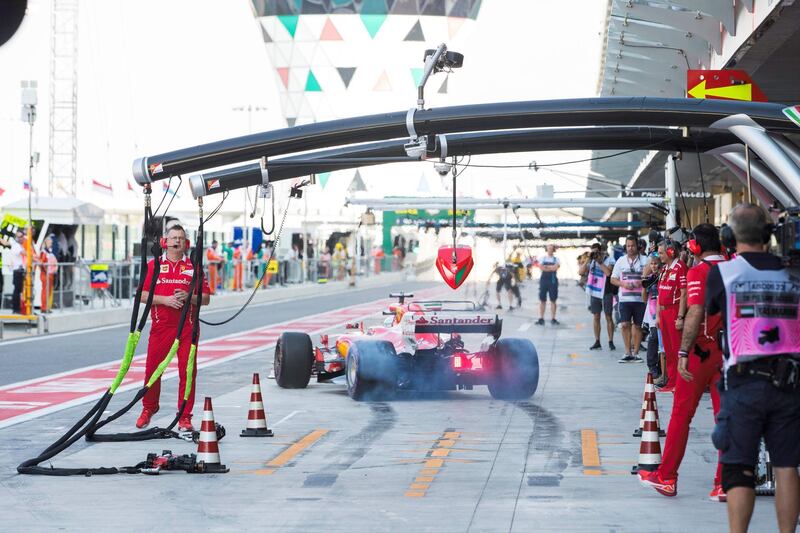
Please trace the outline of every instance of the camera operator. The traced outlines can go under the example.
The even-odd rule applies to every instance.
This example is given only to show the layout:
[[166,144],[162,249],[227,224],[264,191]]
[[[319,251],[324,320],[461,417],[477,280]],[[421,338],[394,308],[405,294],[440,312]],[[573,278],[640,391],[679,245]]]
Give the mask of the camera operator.
[[[723,490],[727,493],[729,526],[732,532],[746,532],[753,511],[755,495],[755,470],[761,437],[765,440],[772,464],[776,485],[775,506],[780,532],[795,532],[800,506],[800,479],[797,468],[800,463],[800,320],[797,313],[800,296],[800,278],[796,269],[784,268],[781,259],[764,251],[773,231],[764,210],[753,204],[740,204],[732,210],[729,221],[735,243],[736,258],[710,267],[706,288],[706,309],[709,314],[722,313],[724,366],[721,407],[712,440],[721,453]],[[732,244],[723,231],[723,245]]]
[[[662,463],[655,472],[639,471],[642,484],[650,486],[663,495],[676,496],[678,471],[686,449],[690,424],[705,390],[710,389],[712,406],[715,417],[719,411],[719,394],[716,386],[719,379],[722,366],[722,353],[717,343],[717,337],[723,325],[720,314],[707,314],[705,307],[706,280],[711,266],[725,259],[720,254],[720,242],[718,230],[711,224],[700,224],[692,231],[692,238],[688,243],[688,248],[694,256],[696,265],[687,272],[687,311],[681,338],[677,371],[682,378],[676,381],[673,404],[665,443]],[[724,502],[726,496],[721,486],[722,465],[718,462],[712,492],[708,495],[711,500]]]
[[589,304],[588,308],[593,317],[593,328],[596,342],[591,346],[590,350],[601,349],[600,335],[601,331],[601,313],[605,314],[610,350],[615,350],[613,339],[615,326],[613,320],[613,295],[610,289],[612,285],[608,282],[608,278],[612,273],[615,262],[601,247],[600,243],[593,243],[588,260],[579,267],[579,276],[587,275],[586,292],[589,297]]

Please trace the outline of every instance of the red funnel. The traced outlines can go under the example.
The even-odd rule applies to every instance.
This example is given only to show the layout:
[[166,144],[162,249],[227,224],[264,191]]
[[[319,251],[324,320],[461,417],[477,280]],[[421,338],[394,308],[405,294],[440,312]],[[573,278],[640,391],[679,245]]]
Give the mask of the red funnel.
[[453,289],[457,289],[467,278],[474,264],[471,247],[467,246],[459,246],[455,248],[451,246],[442,246],[439,250],[436,262],[436,266],[445,282]]

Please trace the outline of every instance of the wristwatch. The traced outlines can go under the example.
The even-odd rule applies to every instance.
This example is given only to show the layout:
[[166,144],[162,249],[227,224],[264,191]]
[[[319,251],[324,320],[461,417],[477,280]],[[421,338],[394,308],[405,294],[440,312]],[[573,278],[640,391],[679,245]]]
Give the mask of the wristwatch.
[[679,357],[682,358],[687,358],[689,357],[689,353],[681,350],[681,351],[678,352]]

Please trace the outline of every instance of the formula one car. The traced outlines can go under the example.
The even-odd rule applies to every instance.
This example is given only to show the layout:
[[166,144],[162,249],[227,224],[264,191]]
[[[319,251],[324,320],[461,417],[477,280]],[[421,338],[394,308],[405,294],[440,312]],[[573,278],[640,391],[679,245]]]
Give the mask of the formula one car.
[[[321,335],[320,344],[315,347],[307,334],[298,332],[284,332],[278,340],[274,360],[275,379],[281,388],[306,388],[312,375],[316,375],[318,382],[325,382],[345,375],[348,393],[354,400],[380,400],[390,398],[396,390],[432,391],[441,390],[472,390],[474,385],[487,385],[493,398],[512,400],[532,397],[538,385],[539,365],[536,349],[530,340],[517,338],[500,339],[503,322],[497,315],[482,313],[473,301],[408,301],[414,294],[389,294],[398,301],[383,312],[387,317],[382,325],[364,329],[363,322],[347,324],[348,332],[340,335]],[[476,349],[467,349],[464,335],[477,336]]]

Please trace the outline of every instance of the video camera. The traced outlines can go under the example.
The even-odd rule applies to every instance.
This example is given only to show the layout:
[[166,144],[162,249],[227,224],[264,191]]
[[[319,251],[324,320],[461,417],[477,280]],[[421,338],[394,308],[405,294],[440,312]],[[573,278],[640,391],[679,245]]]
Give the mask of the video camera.
[[778,245],[778,251],[784,265],[792,267],[800,267],[800,207],[793,207],[787,209],[779,219],[774,231]]

